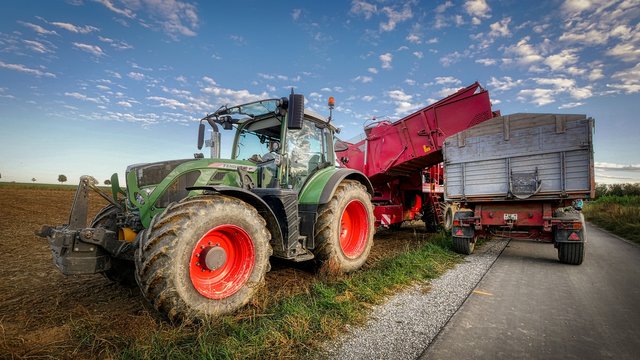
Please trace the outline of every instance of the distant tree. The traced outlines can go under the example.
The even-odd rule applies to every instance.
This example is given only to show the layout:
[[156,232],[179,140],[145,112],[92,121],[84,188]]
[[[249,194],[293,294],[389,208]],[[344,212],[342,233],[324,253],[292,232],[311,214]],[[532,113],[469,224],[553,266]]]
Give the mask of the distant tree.
[[111,185],[111,181],[108,179],[104,181],[104,185]]
[[58,177],[58,181],[62,183],[63,183],[67,181],[67,177],[65,175],[61,174]]
[[36,178],[32,178],[31,181],[35,183],[37,181]]

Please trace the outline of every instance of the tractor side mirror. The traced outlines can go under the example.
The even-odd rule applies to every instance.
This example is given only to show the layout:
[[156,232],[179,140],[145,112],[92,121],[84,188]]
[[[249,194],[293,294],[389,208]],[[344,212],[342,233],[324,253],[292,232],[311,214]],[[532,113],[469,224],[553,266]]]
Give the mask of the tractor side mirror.
[[303,120],[304,116],[304,96],[301,94],[293,94],[293,93],[289,96],[288,109],[288,123],[287,125],[288,129],[302,129]]
[[203,146],[204,142],[205,129],[205,125],[201,122],[199,125],[198,140],[198,144],[197,142],[198,148],[198,150],[201,150]]

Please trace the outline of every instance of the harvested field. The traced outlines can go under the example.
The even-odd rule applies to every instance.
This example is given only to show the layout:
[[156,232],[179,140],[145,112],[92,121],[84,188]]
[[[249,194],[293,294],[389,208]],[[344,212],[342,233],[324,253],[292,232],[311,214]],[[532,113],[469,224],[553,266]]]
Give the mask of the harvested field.
[[[152,331],[157,331],[171,327],[149,307],[137,288],[126,288],[116,285],[99,274],[80,276],[63,276],[52,263],[50,252],[46,240],[33,235],[43,224],[58,225],[67,222],[74,191],[66,189],[11,186],[0,186],[0,283],[0,358],[101,358],[117,352],[122,344],[134,342]],[[272,259],[272,271],[268,273],[266,286],[238,317],[250,316],[266,304],[296,293],[309,291],[310,285],[318,278],[310,264],[297,264]],[[377,234],[372,252],[365,268],[383,259],[420,245],[426,237],[423,224],[419,223],[396,232],[384,231]],[[105,204],[104,200],[92,193],[90,213],[95,213]]]

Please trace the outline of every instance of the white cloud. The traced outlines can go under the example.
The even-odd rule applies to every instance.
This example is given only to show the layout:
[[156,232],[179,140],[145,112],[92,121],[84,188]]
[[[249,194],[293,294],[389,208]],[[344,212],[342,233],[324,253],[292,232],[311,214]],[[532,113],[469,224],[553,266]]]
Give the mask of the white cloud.
[[50,22],[50,24],[68,31],[81,34],[85,34],[96,31],[100,31],[100,29],[99,28],[87,25],[83,26],[78,26],[70,23],[58,22]]
[[121,9],[114,6],[111,0],[98,0],[98,1],[110,10],[115,13],[132,19],[136,17],[135,13],[133,13],[133,11],[129,9]]
[[410,33],[412,34],[407,35],[407,36],[405,39],[410,42],[416,44],[420,44],[421,42],[421,37],[416,34]]
[[362,96],[361,100],[366,102],[370,102],[375,98],[374,96],[366,95],[364,96]]
[[300,18],[302,11],[302,9],[293,9],[291,13],[292,18],[295,22],[296,21]]
[[175,99],[173,99],[162,97],[156,96],[153,96],[145,98],[152,101],[156,101],[160,104],[157,105],[161,107],[166,107],[174,110],[179,109],[183,110],[187,110],[190,108],[188,104],[183,103]]
[[145,75],[141,73],[137,72],[130,72],[126,75],[130,78],[136,80],[143,80],[145,77]]
[[481,64],[485,66],[495,65],[498,62],[494,59],[485,58],[481,59],[476,59],[475,62]]
[[416,84],[416,81],[412,79],[405,79],[404,82],[405,83],[411,86],[412,86]]
[[77,92],[65,92],[64,95],[67,96],[83,101],[86,101],[96,103],[102,103],[102,101],[98,98],[93,98],[81,93]]
[[631,68],[623,70],[617,72],[612,75],[612,79],[615,79],[621,82],[615,84],[608,84],[606,86],[614,89],[621,90],[626,93],[631,94],[640,92],[640,63]]
[[108,86],[99,84],[100,85],[96,85],[96,88],[101,89],[99,90],[107,91],[111,90]]
[[125,101],[120,101],[116,103],[118,104],[117,105],[128,108],[131,108],[132,106],[133,105],[129,102]]
[[422,51],[417,51],[413,52],[413,55],[417,57],[418,59],[422,59],[424,55]]
[[364,16],[366,20],[369,20],[373,15],[377,13],[377,8],[375,4],[372,4],[365,1],[357,0],[353,0],[350,12],[353,14],[360,15]]
[[630,165],[623,164],[619,164],[603,162],[594,162],[594,167],[598,169],[614,170],[631,171],[640,171],[640,164],[628,164]]
[[449,77],[437,77],[433,80],[435,80],[435,84],[442,85],[447,85],[452,84],[457,85],[461,84],[461,80],[458,79],[453,77],[447,76]]
[[98,57],[104,56],[105,54],[101,48],[99,47],[100,46],[81,43],[73,42],[73,46],[81,50],[92,54]]
[[480,21],[480,18],[490,18],[491,16],[490,12],[491,10],[485,0],[467,0],[464,5],[466,11],[469,15],[473,17],[474,21]]
[[369,72],[373,74],[377,74],[378,72],[377,68],[371,67],[370,67],[366,70]]
[[39,34],[44,35],[58,35],[57,32],[56,32],[52,30],[48,30],[39,25],[34,24],[28,22],[18,21],[20,24],[33,30]]
[[490,29],[489,36],[496,37],[507,37],[511,35],[511,33],[509,29],[509,23],[511,22],[511,18],[507,17],[498,22],[493,23],[490,25]]
[[[33,40],[23,40],[23,41],[27,46],[31,50],[42,54],[47,53],[51,53],[54,51],[50,49],[47,46],[41,42]],[[55,46],[49,43],[50,46],[55,47]]]
[[518,99],[522,101],[528,101],[537,105],[540,106],[546,105],[555,102],[555,100],[553,96],[555,92],[550,89],[523,89],[518,94]]
[[568,109],[573,108],[584,105],[584,103],[580,102],[573,102],[569,103],[563,104],[558,107],[558,109]]
[[384,69],[391,69],[392,67],[391,63],[393,59],[393,57],[391,53],[387,53],[380,55],[379,58],[382,63],[381,66]]
[[236,90],[228,89],[217,86],[216,85],[204,88],[201,89],[202,93],[211,94],[218,97],[217,102],[227,104],[240,104],[258,100],[260,99],[267,98],[268,94],[265,92],[258,94],[253,94],[247,90],[244,89],[240,90]]
[[592,1],[588,0],[566,0],[562,6],[562,10],[568,13],[579,13],[588,9],[589,9],[592,4]]
[[[530,37],[527,36],[519,41],[515,44],[505,48],[505,55],[514,55],[513,59],[507,59],[523,65],[530,65],[534,63],[543,61],[544,57],[540,55],[539,51],[534,48],[531,44],[529,44]],[[504,58],[502,62],[505,62]]]
[[453,2],[448,0],[447,1],[437,6],[435,10],[436,13],[443,13],[449,8],[454,6]]
[[373,81],[373,78],[369,76],[357,76],[357,77],[352,80],[352,81],[364,83],[369,83]]
[[438,43],[438,38],[434,38],[436,37],[432,38],[431,38],[426,41],[427,44],[433,44]]
[[624,43],[618,44],[612,48],[605,53],[610,56],[616,57],[626,62],[636,62],[640,61],[640,47],[639,47],[632,43],[628,42],[629,43]]
[[413,17],[412,11],[410,7],[410,3],[406,3],[401,11],[397,11],[392,8],[388,6],[382,8],[381,10],[388,18],[387,22],[380,23],[380,31],[390,31],[394,30],[397,24],[405,21]]
[[576,63],[579,59],[575,53],[575,49],[563,49],[560,53],[548,56],[544,61],[545,64],[549,66],[552,70],[556,71],[561,70],[565,70],[566,65],[571,65]]
[[99,36],[98,35],[98,39],[103,42],[107,43],[111,46],[119,50],[133,49],[133,46],[129,44],[124,41],[116,40],[110,38]]
[[524,82],[521,80],[513,80],[510,76],[505,76],[500,79],[492,76],[490,81],[486,84],[491,88],[492,91],[507,91],[513,88],[522,84]]
[[0,68],[3,68],[16,71],[21,72],[40,77],[42,76],[47,77],[56,78],[55,74],[38,69],[33,69],[21,64],[16,64],[6,63],[0,60]]
[[388,91],[387,94],[389,97],[395,101],[401,101],[406,102],[411,101],[412,97],[412,96],[405,93],[404,91],[400,90],[391,90],[393,91]]

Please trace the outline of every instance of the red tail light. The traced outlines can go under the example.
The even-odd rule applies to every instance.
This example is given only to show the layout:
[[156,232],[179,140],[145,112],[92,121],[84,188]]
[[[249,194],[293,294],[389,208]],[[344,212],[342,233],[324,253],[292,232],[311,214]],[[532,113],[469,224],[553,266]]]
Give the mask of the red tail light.
[[458,229],[455,234],[455,236],[463,236],[464,234],[462,230],[460,229]]
[[456,219],[454,219],[453,222],[453,226],[459,226],[461,225],[460,220]]

